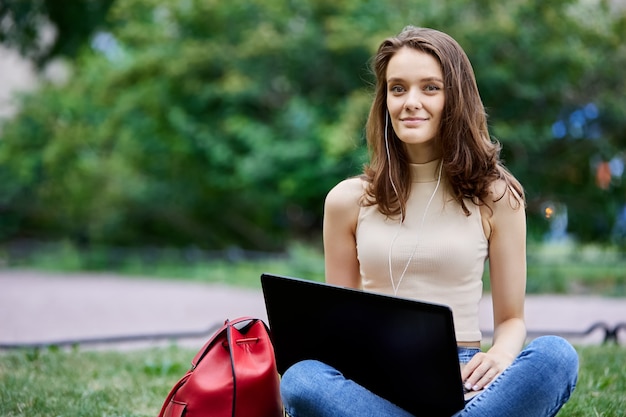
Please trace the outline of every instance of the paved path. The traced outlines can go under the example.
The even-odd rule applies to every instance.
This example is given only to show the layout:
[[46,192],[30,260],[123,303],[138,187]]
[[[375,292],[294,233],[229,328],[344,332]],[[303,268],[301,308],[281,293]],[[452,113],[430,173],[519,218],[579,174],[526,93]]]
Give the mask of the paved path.
[[[200,333],[199,336],[180,339],[178,343],[199,348],[213,329],[227,319],[247,315],[267,319],[261,290],[235,288],[217,284],[121,277],[109,274],[55,274],[24,270],[0,270],[0,345],[37,344],[74,340],[89,340],[175,333]],[[605,322],[612,330],[619,322],[626,323],[626,299],[591,296],[563,296],[542,295],[528,296],[526,306],[527,327],[530,332],[564,333],[573,343],[600,343],[604,336],[604,331],[596,331],[585,337],[575,336],[566,332],[584,332],[595,322]],[[149,346],[172,342],[158,338],[152,340],[130,341],[111,343],[85,343],[94,348],[128,348]],[[492,328],[490,298],[486,295],[481,304],[480,326],[488,337]],[[618,333],[620,342],[626,346],[626,329]]]

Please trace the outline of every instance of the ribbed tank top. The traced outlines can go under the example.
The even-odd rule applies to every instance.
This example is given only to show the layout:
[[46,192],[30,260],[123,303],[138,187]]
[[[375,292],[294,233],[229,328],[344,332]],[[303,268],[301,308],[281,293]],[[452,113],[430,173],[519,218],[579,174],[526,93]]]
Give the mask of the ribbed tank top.
[[[479,207],[468,200],[464,201],[472,215],[466,216],[459,204],[452,199],[444,175],[436,192],[439,159],[425,164],[411,164],[412,184],[405,221],[400,225],[399,217],[389,218],[379,212],[376,205],[360,208],[356,234],[357,249],[363,290],[394,295],[394,286],[397,288],[397,296],[448,305],[453,310],[457,342],[473,342],[481,340],[478,316],[479,301],[482,295],[482,277],[488,253],[488,241],[484,232]],[[394,284],[391,283],[389,260],[391,260],[391,268]],[[424,217],[424,213],[434,192],[433,198]]]

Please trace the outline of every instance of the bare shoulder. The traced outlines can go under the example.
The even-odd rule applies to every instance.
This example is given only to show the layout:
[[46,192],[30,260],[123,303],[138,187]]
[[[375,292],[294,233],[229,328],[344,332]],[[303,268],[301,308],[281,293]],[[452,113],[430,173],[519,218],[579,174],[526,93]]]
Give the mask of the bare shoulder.
[[523,196],[515,189],[503,179],[499,179],[491,183],[489,191],[490,197],[488,203],[494,211],[517,211],[519,210],[524,211],[525,205]]
[[335,236],[343,230],[347,230],[351,234],[355,232],[359,214],[360,206],[360,201],[364,193],[365,185],[364,181],[357,177],[344,180],[339,183],[329,191],[326,197],[324,208],[324,232],[326,236]]
[[323,234],[325,261],[325,277],[327,282],[353,288],[360,288],[361,284],[356,239],[356,232],[358,224],[358,218],[361,205],[360,201],[365,191],[365,182],[359,178],[354,177],[340,182],[329,191],[326,198],[324,209]]
[[327,194],[325,203],[326,209],[343,210],[358,210],[359,203],[364,193],[365,187],[364,181],[356,176],[342,181],[332,188]]
[[483,226],[485,234],[491,242],[494,231],[498,229],[505,229],[510,226],[515,222],[523,223],[525,218],[525,202],[523,196],[519,194],[516,190],[503,179],[499,179],[492,183],[489,190],[489,196],[480,208]]

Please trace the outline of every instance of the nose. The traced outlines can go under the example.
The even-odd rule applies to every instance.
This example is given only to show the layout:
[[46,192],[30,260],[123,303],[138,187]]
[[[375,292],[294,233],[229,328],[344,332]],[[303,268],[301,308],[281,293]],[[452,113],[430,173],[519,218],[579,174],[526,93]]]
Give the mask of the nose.
[[410,111],[411,110],[418,110],[422,108],[422,104],[421,99],[419,92],[415,91],[411,91],[406,95],[405,108]]

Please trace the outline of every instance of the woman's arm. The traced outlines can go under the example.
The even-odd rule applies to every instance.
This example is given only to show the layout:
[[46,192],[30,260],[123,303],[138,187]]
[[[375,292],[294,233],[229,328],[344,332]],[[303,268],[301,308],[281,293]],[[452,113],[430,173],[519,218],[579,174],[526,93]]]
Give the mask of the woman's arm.
[[334,187],[328,194],[326,198],[324,210],[323,235],[325,263],[325,272],[326,282],[336,285],[353,288],[361,288],[360,275],[355,236],[359,210],[359,202],[363,192],[362,181],[356,177],[343,181]]
[[[493,213],[488,210],[483,211],[483,215],[490,214],[489,221],[490,230],[489,245],[489,265],[494,317],[494,334],[492,347],[486,352],[477,354],[463,370],[462,377],[469,389],[480,390],[491,382],[512,363],[521,350],[526,338],[526,329],[524,319],[524,305],[526,282],[526,216],[523,202],[515,200],[514,191],[508,189],[502,198],[491,205]],[[493,195],[502,195],[503,182],[497,182]]]

